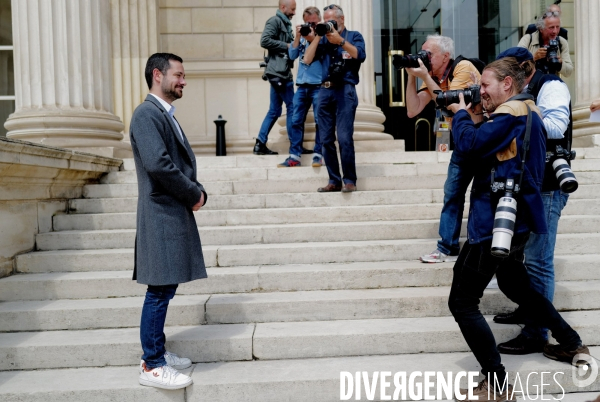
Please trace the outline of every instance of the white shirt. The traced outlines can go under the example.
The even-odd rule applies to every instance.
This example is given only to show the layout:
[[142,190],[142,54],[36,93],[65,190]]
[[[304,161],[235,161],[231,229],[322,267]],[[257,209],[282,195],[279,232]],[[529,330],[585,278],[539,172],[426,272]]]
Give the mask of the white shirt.
[[[552,139],[560,139],[564,137],[564,133],[567,129],[569,122],[569,105],[571,98],[567,85],[563,82],[557,80],[553,80],[545,83],[541,88],[537,97],[536,104],[541,111],[543,123],[547,133],[547,138]],[[526,93],[527,85],[523,92]]]
[[177,129],[180,137],[183,142],[185,142],[183,136],[181,129],[177,121],[175,120],[174,115],[175,111],[175,107],[165,101],[161,98],[154,94],[150,93],[150,95],[154,96],[160,103],[165,109],[168,113]]

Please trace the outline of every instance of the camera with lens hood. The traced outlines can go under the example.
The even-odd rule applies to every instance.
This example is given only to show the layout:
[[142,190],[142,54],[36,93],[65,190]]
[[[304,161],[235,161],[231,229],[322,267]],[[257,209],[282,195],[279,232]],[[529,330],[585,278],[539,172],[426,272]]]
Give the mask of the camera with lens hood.
[[493,182],[491,186],[492,192],[504,191],[504,195],[499,199],[494,218],[492,243],[491,248],[491,254],[498,257],[507,257],[510,253],[512,238],[513,237],[517,211],[517,202],[515,198],[519,190],[519,185],[514,183],[514,179],[507,179],[503,182]]
[[329,33],[333,32],[335,30],[336,32],[338,27],[337,25],[337,21],[335,20],[329,20],[329,21],[322,23],[317,24],[315,28],[315,31],[318,36],[324,36]]
[[554,74],[558,73],[562,67],[562,63],[559,58],[559,43],[557,39],[553,39],[555,40],[550,40],[548,45],[546,48],[547,51],[546,56],[546,65],[548,69],[549,73]]
[[565,149],[560,145],[556,145],[555,152],[546,152],[546,163],[551,163],[551,165],[561,190],[565,193],[571,193],[578,189],[578,182],[569,165],[568,161],[575,159],[577,153],[573,150],[569,151]]
[[463,95],[465,104],[471,103],[473,106],[477,104],[481,103],[480,89],[480,85],[472,85],[465,89],[444,91],[438,90],[432,91],[437,95],[435,101],[438,108],[445,108],[451,104],[455,104],[460,102],[459,95],[461,92]]
[[425,50],[421,50],[415,54],[403,55],[394,55],[393,60],[393,64],[398,70],[404,68],[416,68],[420,67],[418,60],[421,60],[428,71],[431,71],[431,67],[429,57],[429,52]]

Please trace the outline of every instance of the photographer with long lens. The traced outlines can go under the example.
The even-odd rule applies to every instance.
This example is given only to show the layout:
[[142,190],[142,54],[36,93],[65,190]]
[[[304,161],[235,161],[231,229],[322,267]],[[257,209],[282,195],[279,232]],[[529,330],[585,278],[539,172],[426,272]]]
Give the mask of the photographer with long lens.
[[[305,63],[312,63],[318,48],[322,48],[323,54],[322,66],[323,70],[323,83],[319,92],[317,117],[323,146],[323,153],[329,176],[329,183],[324,187],[317,188],[319,192],[352,192],[357,190],[356,184],[357,180],[353,137],[355,116],[358,103],[358,99],[355,86],[359,83],[359,72],[361,65],[366,58],[364,37],[358,32],[347,30],[344,23],[345,19],[343,11],[338,5],[333,4],[324,8],[324,23],[316,25],[315,29],[319,42],[317,46],[309,46],[304,57]],[[336,129],[340,152],[343,177],[341,176],[335,143],[336,137]]]
[[[479,309],[480,300],[487,285],[495,274],[501,291],[534,319],[536,324],[548,327],[559,344],[545,346],[543,355],[552,359],[572,363],[572,359],[579,353],[589,354],[588,348],[582,345],[580,337],[562,318],[550,301],[532,288],[523,260],[524,249],[530,232],[546,233],[547,229],[540,189],[544,175],[546,152],[546,137],[541,116],[530,95],[521,94],[526,77],[518,62],[513,58],[505,58],[491,63],[484,69],[481,80],[481,98],[484,107],[490,115],[488,120],[477,129],[466,109],[463,95],[459,95],[461,102],[452,122],[455,145],[475,166],[471,195],[468,228],[468,238],[453,269],[453,278],[448,305],[467,343],[481,366],[484,378],[473,392],[479,399],[487,400],[488,390],[502,395],[503,400],[512,398],[512,387],[508,386],[506,374],[492,331]],[[493,385],[496,378],[502,389]]]
[[[525,92],[534,96],[537,105],[542,115],[542,120],[547,133],[546,146],[547,153],[545,170],[541,193],[548,230],[546,234],[531,233],[525,248],[525,265],[531,279],[532,288],[552,302],[554,294],[554,252],[558,223],[562,210],[567,202],[569,194],[577,188],[577,180],[569,168],[568,162],[571,158],[572,129],[570,95],[566,84],[557,76],[536,70],[531,53],[526,49],[514,46],[498,55],[497,59],[512,57],[518,62],[527,78]],[[518,355],[541,352],[548,340],[547,329],[528,323],[516,338],[498,345],[498,350],[502,353]],[[526,324],[526,320],[521,309],[494,317],[495,322],[509,324]],[[567,165],[557,173],[554,167],[557,165]]]
[[292,121],[291,131],[288,135],[290,142],[289,157],[277,167],[296,167],[301,165],[301,154],[306,153],[302,146],[304,135],[304,123],[311,104],[314,112],[316,128],[313,161],[311,166],[316,167],[322,166],[322,145],[320,137],[317,114],[318,108],[318,96],[322,81],[322,69],[321,54],[314,57],[311,63],[307,63],[304,57],[306,51],[311,44],[318,45],[315,34],[315,27],[321,20],[320,10],[316,7],[307,7],[303,13],[304,24],[297,26],[295,38],[289,49],[289,56],[291,60],[300,59],[296,80],[297,88],[293,100],[294,110],[289,116]]
[[569,53],[569,46],[567,40],[559,35],[561,22],[559,13],[553,12],[546,12],[536,22],[537,31],[533,33],[524,35],[517,45],[527,49],[532,53],[537,69],[549,74],[561,74],[568,78],[572,73],[574,68]]
[[[412,118],[422,112],[426,105],[437,97],[434,91],[463,90],[473,83],[472,74],[478,80],[480,76],[478,69],[469,60],[460,58],[454,59],[454,43],[451,38],[437,35],[429,35],[417,56],[418,67],[405,67],[408,77],[406,92],[406,100],[408,117]],[[467,162],[462,156],[460,152],[455,149],[452,154],[448,168],[448,173],[444,188],[444,204],[441,213],[439,231],[440,239],[434,251],[420,257],[422,262],[431,263],[456,261],[460,248],[459,241],[462,222],[466,190],[472,178],[472,172]],[[418,92],[415,78],[420,78],[423,82]],[[454,104],[446,108],[453,112],[458,110],[458,105]],[[473,114],[474,120],[481,119],[481,116]],[[395,67],[401,67],[400,58]]]

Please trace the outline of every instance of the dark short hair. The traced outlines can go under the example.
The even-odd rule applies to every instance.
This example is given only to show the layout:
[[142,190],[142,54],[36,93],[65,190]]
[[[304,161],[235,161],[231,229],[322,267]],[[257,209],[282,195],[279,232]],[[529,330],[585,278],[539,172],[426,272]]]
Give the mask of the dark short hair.
[[182,58],[174,54],[168,53],[155,53],[149,57],[145,69],[145,78],[149,89],[153,88],[152,87],[153,77],[153,73],[154,69],[158,69],[162,74],[166,74],[167,71],[170,67],[170,60],[174,60],[183,63]]

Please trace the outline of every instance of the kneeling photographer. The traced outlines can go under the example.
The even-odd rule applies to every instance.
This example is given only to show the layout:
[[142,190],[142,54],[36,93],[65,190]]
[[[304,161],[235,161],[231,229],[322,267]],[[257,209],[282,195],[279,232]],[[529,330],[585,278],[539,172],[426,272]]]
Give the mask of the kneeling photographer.
[[[497,60],[507,57],[514,58],[521,67],[526,77],[526,93],[533,95],[542,115],[542,120],[547,133],[546,146],[546,166],[541,191],[548,230],[546,234],[531,233],[525,248],[525,264],[531,280],[532,287],[550,301],[553,301],[554,291],[554,253],[558,224],[562,211],[568,200],[569,194],[577,189],[578,183],[569,166],[569,162],[575,155],[575,151],[571,152],[572,126],[570,95],[566,84],[557,76],[536,70],[532,54],[525,48],[515,47],[507,50],[498,55]],[[516,338],[498,345],[500,353],[520,355],[541,352],[548,339],[547,329],[528,323],[520,308],[513,312],[497,315],[493,320],[498,323],[513,324],[527,324]]]
[[[478,69],[471,61],[460,56],[454,59],[454,41],[448,37],[437,35],[429,35],[417,54],[400,57],[395,57],[394,63],[397,68],[405,68],[408,75],[406,91],[406,100],[408,117],[412,118],[422,112],[426,105],[437,97],[436,91],[461,90],[479,82],[480,74]],[[455,262],[460,250],[459,241],[464,209],[465,193],[473,175],[467,162],[462,156],[460,152],[454,149],[449,163],[447,179],[444,185],[444,204],[441,213],[439,231],[440,239],[435,250],[430,253],[419,257],[423,263]],[[458,104],[452,104],[445,108],[452,112],[458,110]],[[416,81],[417,77],[424,81],[420,88],[417,92]],[[472,114],[473,120],[481,119],[481,115]]]
[[[323,154],[329,177],[329,183],[324,187],[319,188],[318,192],[351,192],[356,191],[356,172],[354,142],[353,141],[354,123],[358,100],[355,87],[359,81],[359,69],[366,58],[364,37],[358,32],[346,29],[343,10],[337,5],[332,4],[324,8],[324,23],[316,25],[315,30],[319,46],[309,46],[305,53],[304,62],[310,64],[313,60],[317,47],[321,48],[323,55],[322,65],[323,75],[323,83],[319,92],[317,119],[319,123],[319,129],[323,145]],[[336,138],[335,134],[336,126],[343,176],[341,176],[335,143]]]
[[[533,289],[523,262],[524,249],[530,232],[544,234],[547,230],[540,189],[544,175],[546,152],[546,137],[540,113],[531,95],[521,94],[527,77],[514,57],[493,61],[484,69],[481,81],[481,97],[484,107],[491,117],[477,129],[466,109],[463,95],[459,95],[461,102],[452,122],[455,147],[473,164],[475,173],[471,192],[468,225],[468,238],[454,267],[453,279],[448,305],[467,343],[481,366],[485,378],[474,391],[474,395],[486,395],[490,386],[486,378],[497,378],[499,384],[504,384],[506,373],[490,327],[479,309],[480,298],[495,273],[501,291],[511,300],[519,305],[525,313],[535,318],[535,323],[548,327],[559,344],[544,346],[544,355],[551,359],[569,362],[579,353],[589,353],[588,348],[582,345],[580,337],[563,319],[549,300]],[[512,392],[509,386],[495,391],[505,395]]]

